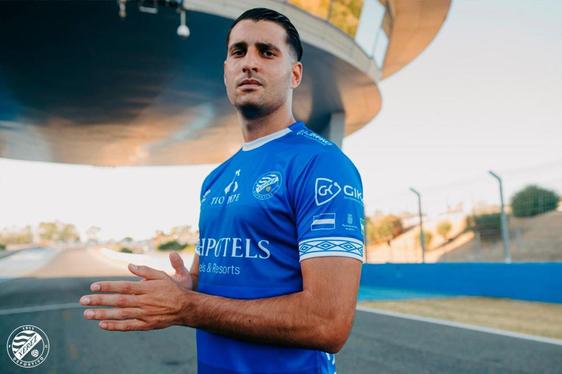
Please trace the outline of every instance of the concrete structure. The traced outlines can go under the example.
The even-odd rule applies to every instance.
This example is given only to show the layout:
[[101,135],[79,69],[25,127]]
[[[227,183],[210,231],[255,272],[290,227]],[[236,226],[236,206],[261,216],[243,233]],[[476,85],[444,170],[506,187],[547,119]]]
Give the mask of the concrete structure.
[[[376,84],[414,59],[430,42],[444,23],[451,0],[275,1],[146,0],[142,1],[119,0],[115,2],[0,1],[0,35],[4,35],[0,57],[0,157],[17,159],[110,166],[191,164],[220,162],[238,149],[242,140],[236,116],[226,97],[222,75],[226,33],[231,21],[246,9],[261,6],[281,11],[295,23],[305,44],[303,85],[295,92],[294,113],[313,129],[340,144],[344,136],[353,133],[374,118],[381,108],[381,97]],[[178,37],[180,23],[183,17],[190,32],[189,38]]]

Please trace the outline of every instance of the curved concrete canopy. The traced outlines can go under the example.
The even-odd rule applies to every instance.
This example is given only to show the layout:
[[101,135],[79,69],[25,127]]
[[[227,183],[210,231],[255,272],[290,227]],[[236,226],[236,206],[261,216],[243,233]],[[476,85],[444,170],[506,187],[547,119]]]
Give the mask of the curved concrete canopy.
[[[188,11],[188,24],[192,35],[184,41],[175,34],[180,18],[174,9],[160,7],[158,15],[146,14],[129,5],[126,19],[119,19],[117,3],[107,1],[37,2],[1,1],[0,6],[0,34],[3,38],[0,60],[0,157],[19,159],[98,165],[164,165],[220,162],[238,149],[242,140],[236,116],[225,95],[222,72],[225,49],[224,39],[231,20],[215,14],[209,9]],[[359,47],[333,27],[292,7],[285,12],[292,12],[305,44],[303,85],[294,94],[295,115],[321,133],[332,113],[345,112],[345,133],[349,134],[369,122],[380,110],[381,100],[375,81],[376,73],[370,60],[354,51]],[[190,1],[191,6],[209,7],[210,2]],[[240,5],[246,9],[254,6],[250,0]],[[222,2],[218,2],[225,9],[240,14]],[[277,7],[291,7],[284,3]]]
[[422,0],[418,1],[406,0],[381,0],[385,5],[391,16],[384,19],[388,24],[384,25],[389,35],[389,43],[385,58],[382,77],[383,79],[397,72],[408,64],[426,49],[441,28],[447,16],[450,6],[451,0]]

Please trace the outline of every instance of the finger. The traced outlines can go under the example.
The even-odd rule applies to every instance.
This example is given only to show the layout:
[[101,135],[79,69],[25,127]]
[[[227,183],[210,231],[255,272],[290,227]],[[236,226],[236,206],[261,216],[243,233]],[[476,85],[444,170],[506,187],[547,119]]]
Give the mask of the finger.
[[143,313],[142,309],[138,308],[115,308],[111,309],[89,309],[85,310],[83,314],[85,319],[94,320],[120,320],[135,319],[140,317]]
[[145,288],[142,285],[135,281],[103,281],[93,283],[90,287],[91,291],[96,292],[113,292],[123,294],[141,294],[145,292]]
[[128,319],[130,320],[116,321],[112,321],[104,320],[99,323],[100,328],[110,331],[145,331],[150,329],[149,325],[146,322],[135,319]]
[[80,299],[80,305],[97,306],[108,306],[124,308],[127,307],[135,307],[139,306],[139,296],[134,295],[112,294],[96,294],[92,295],[88,295],[84,296]]
[[187,272],[187,270],[185,267],[183,260],[180,255],[176,252],[172,252],[169,256],[170,261],[172,266],[175,270],[177,273],[182,274]]
[[150,280],[164,279],[168,276],[166,273],[147,266],[142,266],[131,264],[129,264],[129,271],[138,276]]

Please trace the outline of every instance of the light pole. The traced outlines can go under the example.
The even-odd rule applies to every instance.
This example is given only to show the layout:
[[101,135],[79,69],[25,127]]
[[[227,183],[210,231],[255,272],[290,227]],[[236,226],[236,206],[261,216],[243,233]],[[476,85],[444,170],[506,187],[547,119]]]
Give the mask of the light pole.
[[489,171],[489,174],[493,176],[497,180],[499,184],[500,198],[500,210],[501,226],[501,230],[504,252],[504,261],[507,263],[511,263],[510,244],[509,240],[508,225],[507,219],[504,208],[503,185],[501,177],[492,171]]
[[425,237],[423,229],[422,209],[421,202],[421,195],[418,191],[413,188],[410,187],[410,191],[411,191],[415,194],[416,194],[418,201],[418,211],[420,226],[420,239],[422,250],[422,263],[425,263]]

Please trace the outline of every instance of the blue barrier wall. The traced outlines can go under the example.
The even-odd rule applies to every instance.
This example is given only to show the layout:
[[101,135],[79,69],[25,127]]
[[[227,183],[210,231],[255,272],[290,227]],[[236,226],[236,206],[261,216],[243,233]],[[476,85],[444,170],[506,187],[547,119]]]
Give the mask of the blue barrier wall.
[[525,300],[562,303],[562,263],[514,263],[510,264],[500,263],[436,263],[434,264],[365,264],[362,271],[361,286],[372,287],[382,287],[423,291],[455,295],[501,297]]

